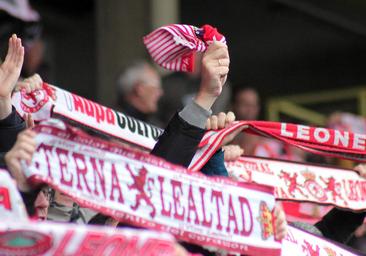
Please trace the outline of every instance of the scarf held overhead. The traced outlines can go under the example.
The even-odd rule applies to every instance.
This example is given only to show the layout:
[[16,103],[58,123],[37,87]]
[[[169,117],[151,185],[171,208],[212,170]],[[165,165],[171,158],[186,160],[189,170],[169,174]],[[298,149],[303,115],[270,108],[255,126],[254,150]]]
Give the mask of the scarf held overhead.
[[277,139],[283,142],[300,148],[309,152],[321,155],[342,158],[362,162],[366,162],[366,135],[324,128],[293,124],[275,122],[261,121],[237,121],[230,127],[217,131],[210,131],[205,134],[200,144],[200,149],[198,150],[191,163],[189,169],[193,171],[199,171],[202,167],[220,147],[224,138],[237,129],[244,129],[243,131],[262,136]]
[[[93,129],[103,134],[115,137],[138,146],[151,150],[154,146],[162,130],[154,126],[148,124],[76,95],[54,86],[44,83],[43,88],[27,95],[24,90],[13,94],[12,102],[18,112],[22,117],[26,113],[31,113],[35,121],[39,121],[46,120],[51,117],[60,115],[70,120]],[[362,134],[317,127],[312,127],[301,125],[275,122],[257,121],[238,121],[230,127],[217,131],[210,131],[206,133],[200,144],[200,149],[195,156],[190,165],[190,169],[197,172],[208,160],[220,146],[223,139],[234,130],[244,127],[243,131],[259,135],[277,139],[285,143],[299,147],[312,153],[328,156],[343,158],[361,162],[365,162],[366,158],[366,135]]]
[[52,85],[44,83],[43,88],[28,94],[24,90],[14,93],[12,97],[12,104],[20,115],[23,116],[27,113],[32,114],[33,119],[37,122],[45,120],[55,116],[61,116],[71,121],[95,130],[100,133],[120,139],[140,147],[151,150],[155,144],[157,139],[163,131],[159,128],[104,106]]
[[137,226],[168,232],[174,235],[179,239],[204,246],[209,246],[232,252],[237,252],[252,255],[280,255],[280,244],[274,240],[274,232],[272,212],[274,205],[273,187],[239,183],[226,178],[210,178],[200,174],[191,174],[185,169],[171,164],[159,158],[150,155],[137,152],[94,138],[66,125],[58,120],[52,119],[47,123],[39,125],[34,128],[37,134],[36,139],[38,146],[30,166],[25,166],[25,175],[32,180],[38,182],[44,182],[61,192],[69,196],[81,205]]
[[155,62],[164,68],[174,71],[192,72],[194,69],[194,64],[195,52],[204,52],[209,44],[214,41],[219,41],[226,44],[226,38],[218,32],[217,29],[209,25],[205,25],[200,28],[190,25],[172,24],[166,26],[160,27],[143,38],[144,43],[150,55]]

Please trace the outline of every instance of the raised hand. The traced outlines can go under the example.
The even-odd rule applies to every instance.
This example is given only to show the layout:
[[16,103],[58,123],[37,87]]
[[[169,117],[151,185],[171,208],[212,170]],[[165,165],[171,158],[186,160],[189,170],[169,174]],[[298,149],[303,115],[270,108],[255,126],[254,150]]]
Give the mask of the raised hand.
[[19,77],[23,63],[24,57],[24,47],[22,46],[21,39],[14,34],[9,40],[9,45],[7,54],[5,60],[0,67],[0,98],[11,98],[11,93]]
[[230,59],[227,46],[223,43],[219,42],[213,42],[207,49],[203,56],[202,63],[202,69],[201,76],[202,82],[198,93],[195,99],[195,102],[202,107],[209,110],[215,101],[222,91],[222,87],[226,81],[229,70]]
[[1,64],[0,69],[0,119],[6,118],[11,112],[11,94],[14,87],[19,77],[23,63],[24,57],[24,47],[23,47],[20,39],[14,34],[9,40],[8,52],[3,63]]

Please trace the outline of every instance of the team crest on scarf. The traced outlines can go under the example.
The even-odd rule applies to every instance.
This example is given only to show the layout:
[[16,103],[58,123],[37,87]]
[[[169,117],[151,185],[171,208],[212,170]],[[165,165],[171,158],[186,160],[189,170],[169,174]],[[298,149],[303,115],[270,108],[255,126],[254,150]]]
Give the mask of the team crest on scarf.
[[302,175],[305,179],[304,185],[307,190],[312,196],[316,198],[321,202],[323,202],[327,200],[328,198],[326,192],[323,188],[316,180],[316,175],[312,171],[306,170],[300,173],[302,174]]
[[40,255],[46,252],[51,248],[52,244],[52,237],[48,235],[36,231],[26,230],[14,230],[12,231],[0,232],[0,255],[26,255],[31,256],[36,255]]
[[50,98],[54,100],[56,100],[56,96],[55,89],[51,87],[45,83],[43,83],[42,88],[43,89],[37,90],[36,90],[30,93],[26,93],[26,92],[23,88],[21,91],[21,98],[20,105],[23,111],[27,113],[33,113],[37,112],[49,102],[50,102]]
[[[135,211],[139,208],[141,201],[145,201],[146,204],[152,208],[152,210],[150,213],[151,218],[155,217],[156,210],[154,205],[151,200],[151,197],[147,195],[144,188],[146,183],[151,181],[153,182],[153,178],[147,178],[148,171],[147,171],[145,167],[143,167],[140,169],[138,174],[134,175],[130,167],[128,165],[126,168],[129,172],[134,182],[127,187],[130,189],[136,189],[138,193],[135,200],[135,205],[131,206],[131,209]],[[147,184],[149,187],[149,183]],[[150,187],[149,190],[151,190]]]
[[261,230],[261,235],[263,240],[267,240],[270,236],[274,235],[273,224],[273,218],[272,213],[269,208],[267,204],[263,201],[260,203],[259,212],[259,217],[256,219],[260,222]]

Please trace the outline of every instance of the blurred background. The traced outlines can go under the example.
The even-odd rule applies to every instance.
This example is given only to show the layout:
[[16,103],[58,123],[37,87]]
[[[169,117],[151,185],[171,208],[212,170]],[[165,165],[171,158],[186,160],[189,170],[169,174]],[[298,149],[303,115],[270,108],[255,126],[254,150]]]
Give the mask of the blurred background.
[[[253,87],[259,92],[263,105],[261,113],[262,118],[299,120],[311,116],[309,122],[321,123],[323,118],[316,113],[329,113],[335,110],[332,102],[336,102],[338,109],[360,114],[365,114],[362,106],[365,102],[362,85],[366,84],[366,2],[362,0],[230,0],[222,1],[164,0],[29,0],[30,5],[39,15],[39,19],[28,21],[7,16],[16,16],[8,10],[2,12],[1,30],[2,42],[7,42],[6,38],[13,32],[26,36],[40,38],[41,43],[35,43],[36,54],[43,53],[41,64],[33,70],[40,73],[46,81],[111,107],[116,99],[115,89],[118,76],[134,59],[149,58],[142,42],[142,37],[157,27],[169,23],[184,23],[200,26],[207,23],[215,26],[226,36],[231,54],[231,71],[229,79],[231,87]],[[21,8],[25,0],[0,0],[9,7]],[[343,90],[358,87],[347,96]],[[306,99],[296,97],[305,92],[310,93]],[[288,112],[289,108],[292,112],[300,111],[300,118]],[[282,98],[295,93],[295,98]]]

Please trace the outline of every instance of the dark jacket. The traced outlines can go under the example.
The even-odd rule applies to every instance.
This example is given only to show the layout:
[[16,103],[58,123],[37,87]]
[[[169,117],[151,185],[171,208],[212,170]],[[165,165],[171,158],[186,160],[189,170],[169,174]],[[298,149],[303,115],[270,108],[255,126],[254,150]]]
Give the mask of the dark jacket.
[[347,210],[340,209],[334,208],[330,211],[317,223],[315,225],[322,233],[324,237],[331,239],[340,243],[346,244],[350,240],[352,236],[354,231],[362,224],[366,215],[366,212],[358,212],[358,213]]
[[[26,125],[24,121],[17,113],[13,106],[12,112],[9,116],[4,119],[0,120],[0,157],[4,157],[5,153],[9,151],[14,145],[16,141],[17,136],[20,132],[26,128]],[[30,192],[24,193],[20,192],[22,197],[28,213],[31,216],[35,214],[34,203],[39,192],[39,189]],[[0,161],[0,168],[6,168],[4,161]]]
[[191,125],[180,117],[177,112],[171,120],[151,152],[152,155],[158,156],[172,163],[186,167],[188,167],[206,130]]
[[12,111],[12,112],[9,116],[4,119],[0,120],[0,152],[6,152],[10,150],[12,148],[16,141],[18,133],[25,129],[26,127],[24,120],[18,115],[14,107],[13,106]]

